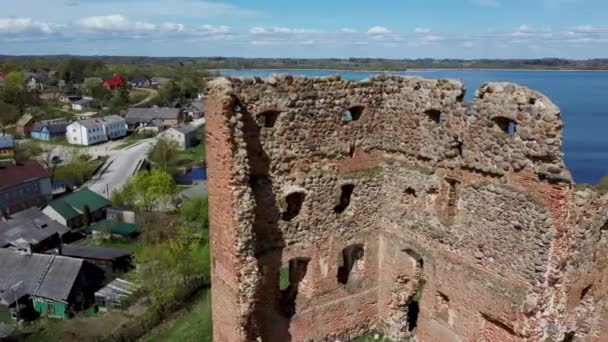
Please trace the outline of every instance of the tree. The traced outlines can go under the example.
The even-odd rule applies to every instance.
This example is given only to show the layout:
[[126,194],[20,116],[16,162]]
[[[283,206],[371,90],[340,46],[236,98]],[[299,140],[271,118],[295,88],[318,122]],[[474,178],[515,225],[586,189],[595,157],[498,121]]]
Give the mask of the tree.
[[178,84],[174,81],[173,80],[163,85],[159,91],[159,97],[160,101],[164,103],[168,103],[180,97],[180,88]]
[[165,172],[173,173],[176,161],[178,147],[176,142],[172,140],[161,138],[156,143],[150,152],[148,157],[150,161],[154,163],[159,169]]
[[172,200],[177,190],[173,177],[170,174],[160,170],[153,170],[149,171],[143,171],[138,173],[121,189],[115,191],[112,195],[112,200],[115,204],[127,207],[135,207],[141,210],[150,212],[159,206]]
[[202,196],[197,196],[185,201],[180,209],[180,213],[183,219],[189,222],[200,224],[199,225],[200,228],[205,235],[209,227],[208,216],[208,197],[201,195]]

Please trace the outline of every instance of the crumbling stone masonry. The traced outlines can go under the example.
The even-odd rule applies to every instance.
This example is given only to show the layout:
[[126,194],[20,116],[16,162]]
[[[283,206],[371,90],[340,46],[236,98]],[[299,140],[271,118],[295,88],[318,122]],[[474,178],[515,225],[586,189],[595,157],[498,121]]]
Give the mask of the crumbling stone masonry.
[[207,132],[212,254],[214,340],[219,342],[284,341],[342,341],[377,330],[398,341],[415,335],[418,341],[608,341],[608,228],[606,210],[608,199],[590,190],[576,191],[562,159],[560,110],[543,94],[513,84],[491,83],[481,86],[472,103],[463,103],[465,90],[461,82],[383,75],[359,82],[344,81],[338,77],[304,78],[284,75],[265,78],[218,78],[209,84],[207,104]]

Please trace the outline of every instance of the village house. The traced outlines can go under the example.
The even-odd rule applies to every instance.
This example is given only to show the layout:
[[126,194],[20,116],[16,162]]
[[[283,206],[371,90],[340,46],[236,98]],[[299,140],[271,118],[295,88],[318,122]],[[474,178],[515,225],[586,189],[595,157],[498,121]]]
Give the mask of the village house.
[[17,134],[24,137],[29,136],[30,133],[33,126],[35,122],[35,118],[30,114],[25,114],[19,118],[15,125],[16,127],[16,134]]
[[33,139],[48,141],[53,139],[62,138],[65,136],[67,128],[70,123],[63,119],[55,119],[51,120],[44,120],[39,122],[35,122],[31,129],[30,134]]
[[40,74],[32,73],[26,72],[28,73],[24,73],[25,81],[27,89],[31,91],[36,90],[43,90],[49,85],[49,81],[50,81],[47,75],[45,74]]
[[83,110],[92,108],[94,102],[92,98],[88,97],[85,97],[81,99],[76,101],[71,104],[72,109],[75,110],[81,111]]
[[103,82],[103,86],[110,90],[126,86],[126,82],[125,78],[118,74],[115,74],[113,77]]
[[94,237],[98,235],[107,235],[115,237],[128,238],[132,238],[136,237],[139,233],[140,225],[136,223],[129,223],[114,219],[107,219],[91,224],[87,229],[87,233],[91,233]]
[[191,118],[194,119],[200,118],[204,116],[204,104],[202,99],[198,99],[193,101],[187,106],[184,109],[185,114]]
[[180,149],[185,149],[196,145],[198,142],[196,135],[197,127],[193,125],[180,125],[178,126],[172,127],[163,132],[161,135],[163,138],[175,142]]
[[140,127],[148,126],[154,123],[156,125],[162,125],[166,127],[176,126],[182,122],[182,112],[180,108],[156,107],[151,108],[130,108],[125,117],[129,129],[136,129]]
[[59,101],[70,104],[80,100],[82,99],[82,96],[76,95],[62,95],[59,97]]
[[126,272],[133,268],[131,251],[123,249],[111,248],[93,246],[77,245],[73,244],[71,245],[65,245],[58,249],[57,253],[64,256],[86,260],[88,262],[97,266],[106,272],[113,273],[111,274]]
[[0,211],[6,214],[14,213],[35,206],[45,205],[48,201],[52,199],[52,189],[49,174],[46,168],[38,162],[33,160],[27,160],[4,166],[0,166]]
[[86,224],[85,219],[87,208],[89,213],[89,224],[106,219],[106,210],[111,206],[111,202],[104,197],[86,188],[67,195],[51,202],[41,211],[52,219],[71,228],[78,228]]
[[65,240],[69,240],[70,228],[53,220],[36,207],[33,207],[26,210],[13,214],[5,216],[0,223],[0,247],[4,248],[7,247],[23,251],[41,253],[60,246]]
[[16,305],[20,305],[20,312],[28,312],[27,307],[44,316],[58,318],[70,317],[73,313],[90,307],[94,302],[94,293],[101,287],[104,278],[103,271],[97,267],[81,259],[45,254],[29,254],[0,248],[0,303],[11,310],[16,317]]
[[106,142],[106,141],[124,137],[127,133],[127,127],[125,119],[117,115],[111,115],[99,118],[92,118],[75,122],[71,124],[67,127],[66,139],[68,143],[78,145],[89,145]]
[[0,136],[0,164],[10,163],[14,162],[15,152],[15,144],[12,136],[8,136],[4,135],[5,136]]
[[146,88],[151,86],[152,82],[152,79],[147,76],[143,75],[136,75],[134,76],[129,78],[128,83],[129,86],[134,87],[142,87]]

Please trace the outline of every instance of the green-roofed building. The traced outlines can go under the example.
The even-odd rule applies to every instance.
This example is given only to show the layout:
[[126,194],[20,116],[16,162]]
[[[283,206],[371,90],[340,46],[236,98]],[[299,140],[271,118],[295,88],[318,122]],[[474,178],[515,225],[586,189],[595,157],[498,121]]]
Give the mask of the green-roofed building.
[[106,210],[111,206],[111,202],[104,197],[88,189],[85,189],[66,195],[49,203],[43,210],[46,215],[59,222],[71,228],[78,228],[85,224],[85,212],[88,210],[90,214],[90,223],[100,221],[106,219]]

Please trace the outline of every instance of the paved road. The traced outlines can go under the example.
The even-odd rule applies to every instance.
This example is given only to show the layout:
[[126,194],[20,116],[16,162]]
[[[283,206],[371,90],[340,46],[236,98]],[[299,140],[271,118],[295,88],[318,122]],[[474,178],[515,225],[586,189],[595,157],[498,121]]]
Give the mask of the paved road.
[[109,157],[108,161],[101,170],[106,170],[101,174],[97,175],[85,185],[94,191],[109,198],[113,191],[120,188],[126,184],[129,179],[135,172],[141,161],[146,158],[147,154],[154,144],[155,139],[151,138],[138,143],[125,149],[119,150],[108,150],[107,154]]

